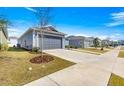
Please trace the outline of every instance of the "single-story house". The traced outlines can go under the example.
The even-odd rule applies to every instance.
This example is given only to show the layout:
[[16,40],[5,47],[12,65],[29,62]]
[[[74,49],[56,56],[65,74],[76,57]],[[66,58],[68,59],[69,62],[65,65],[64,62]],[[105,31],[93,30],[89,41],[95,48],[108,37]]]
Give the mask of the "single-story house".
[[66,37],[65,40],[65,46],[69,46],[69,41]]
[[29,28],[18,40],[18,44],[21,45],[19,46],[24,48],[30,50],[34,48],[39,48],[40,50],[44,49],[42,50],[47,49],[60,49],[65,47],[64,43],[65,41],[65,34],[56,30],[54,27],[50,26],[45,26],[47,27],[37,28]]
[[118,40],[118,44],[120,45],[124,45],[124,40]]
[[101,43],[106,46],[112,46],[113,43],[114,42],[109,39],[104,39],[100,41],[102,42]]
[[5,27],[1,25],[0,26],[0,44],[8,44],[7,40],[8,38],[8,33],[6,27]]
[[16,36],[12,36],[10,37],[9,38],[9,45],[10,47],[17,46],[18,38]]
[[69,45],[73,47],[80,48],[87,48],[93,46],[93,42],[94,38],[93,37],[89,37],[79,36],[70,36],[66,38],[69,40]]

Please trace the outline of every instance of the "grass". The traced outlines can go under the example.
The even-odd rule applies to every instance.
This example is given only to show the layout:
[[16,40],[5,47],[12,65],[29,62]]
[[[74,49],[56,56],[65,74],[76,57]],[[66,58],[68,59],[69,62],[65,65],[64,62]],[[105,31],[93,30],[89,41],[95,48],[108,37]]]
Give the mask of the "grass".
[[104,50],[106,49],[102,50],[98,48],[84,48],[81,50],[87,50],[88,51],[100,53],[104,53],[108,51],[109,50]]
[[124,51],[121,51],[121,49],[118,55],[118,57],[124,58]]
[[112,73],[108,83],[108,86],[124,86],[124,78],[121,77]]
[[120,50],[124,50],[124,47],[121,47]]
[[[54,60],[48,63],[38,64],[34,64],[29,62],[30,59],[36,56],[41,55],[39,54],[33,54],[23,50],[19,52],[16,52],[19,50],[13,49],[11,47],[11,51],[0,52],[0,85],[5,85],[3,86],[10,85],[23,85],[28,83],[34,80],[38,79],[42,77],[50,74],[63,69],[70,66],[74,65],[76,63],[73,63],[69,61],[59,58],[54,56]],[[29,69],[27,68],[32,67],[32,71],[27,70]]]
[[20,52],[25,51],[24,49],[20,48],[15,48],[11,47],[7,50],[9,51],[13,51],[18,52],[22,51]]
[[118,57],[123,58],[124,58],[124,47],[121,47],[119,52]]
[[109,49],[106,49],[102,50],[99,48],[80,48],[76,49],[73,49],[81,52],[85,52],[98,55],[102,54],[109,51]]

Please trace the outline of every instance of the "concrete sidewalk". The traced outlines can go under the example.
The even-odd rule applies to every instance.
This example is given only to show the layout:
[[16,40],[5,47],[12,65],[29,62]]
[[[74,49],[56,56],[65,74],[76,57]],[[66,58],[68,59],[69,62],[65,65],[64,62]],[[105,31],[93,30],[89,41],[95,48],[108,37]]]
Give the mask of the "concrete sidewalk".
[[[50,85],[48,86],[59,85],[64,86],[68,85],[72,86],[73,85],[78,86],[76,85],[81,85],[88,86],[86,85],[98,86],[102,86],[107,85],[111,74],[111,71],[112,73],[115,66],[116,61],[117,63],[117,56],[119,51],[119,47],[109,52],[105,53],[101,55],[96,55],[85,53],[74,51],[61,49],[51,50],[46,50],[45,52],[53,55],[56,56],[69,60],[73,62],[77,63],[77,64],[59,71],[44,77],[38,80],[32,82],[28,84],[25,85],[28,86],[36,86],[40,85],[45,86]],[[117,69],[116,72],[117,74]]]

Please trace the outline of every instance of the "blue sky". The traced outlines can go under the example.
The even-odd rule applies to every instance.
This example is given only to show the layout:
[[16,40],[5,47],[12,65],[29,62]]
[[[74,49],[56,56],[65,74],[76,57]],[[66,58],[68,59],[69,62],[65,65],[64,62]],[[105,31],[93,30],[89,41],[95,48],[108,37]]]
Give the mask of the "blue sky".
[[[63,32],[69,35],[76,35],[91,36],[98,37],[102,39],[108,38],[108,37],[114,40],[124,39],[123,32],[124,34],[124,8],[116,7],[117,8],[111,7],[107,8],[103,7],[102,8],[96,7],[81,7],[60,7],[62,8],[55,7],[51,9],[51,14],[53,18],[52,19],[50,25],[52,25],[56,27],[60,32]],[[18,7],[20,8],[14,7],[10,8],[6,7],[2,8],[1,6],[0,11],[0,15],[4,15],[7,19],[11,21],[12,25],[10,26],[9,27],[9,34],[10,36],[14,35],[19,37],[22,34],[30,27],[31,27],[37,26],[37,19],[35,15],[36,10],[35,9],[37,8],[22,7]]]

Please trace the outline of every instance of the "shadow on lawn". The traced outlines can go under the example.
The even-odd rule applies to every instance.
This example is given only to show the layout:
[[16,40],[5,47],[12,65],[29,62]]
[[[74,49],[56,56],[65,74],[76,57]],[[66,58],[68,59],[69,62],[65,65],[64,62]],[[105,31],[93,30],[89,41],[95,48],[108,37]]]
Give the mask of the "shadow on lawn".
[[19,52],[28,51],[25,49],[13,47],[11,47],[7,50],[10,51]]

